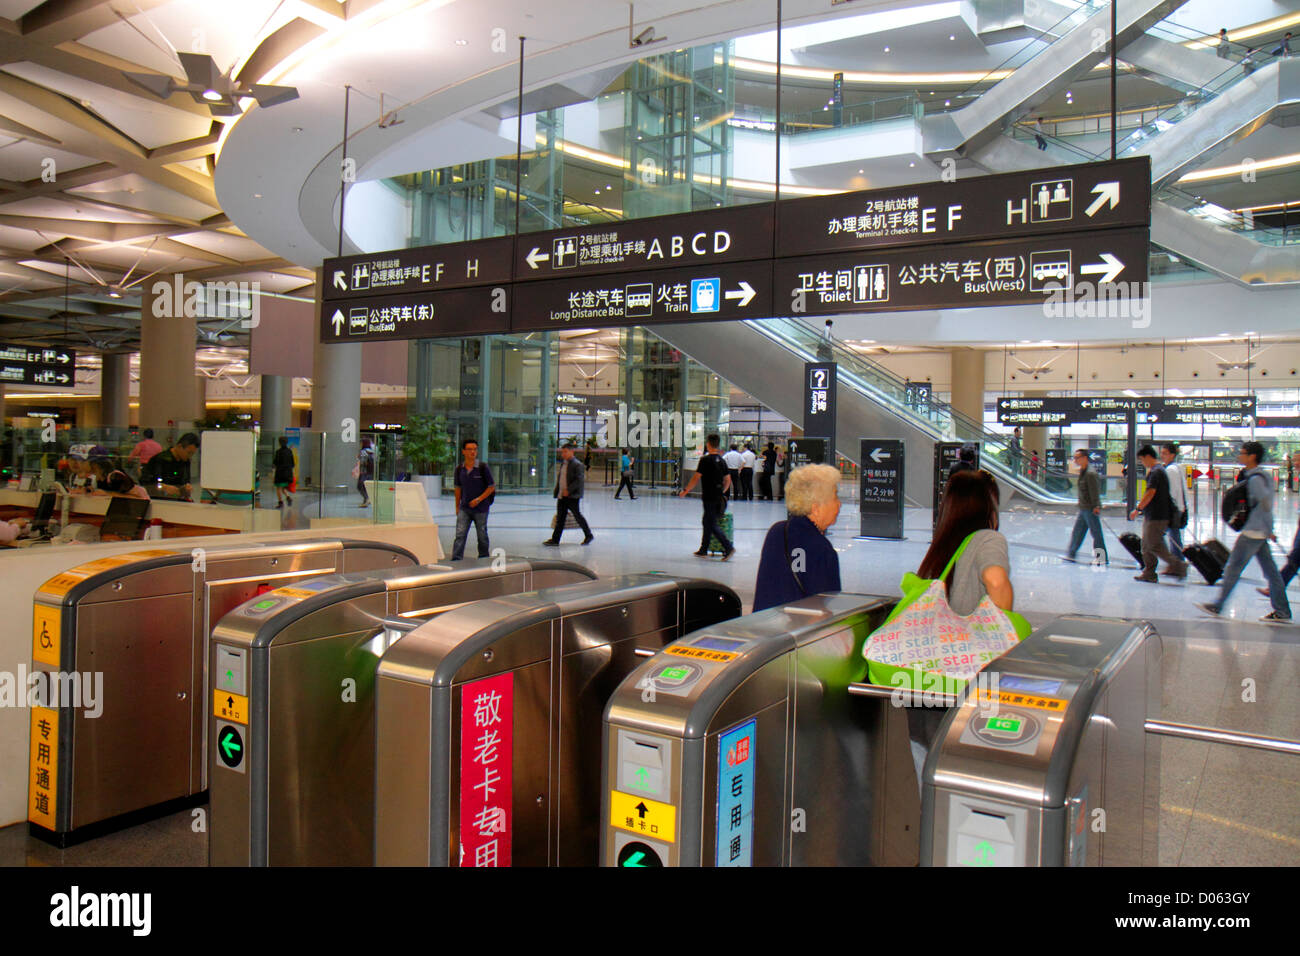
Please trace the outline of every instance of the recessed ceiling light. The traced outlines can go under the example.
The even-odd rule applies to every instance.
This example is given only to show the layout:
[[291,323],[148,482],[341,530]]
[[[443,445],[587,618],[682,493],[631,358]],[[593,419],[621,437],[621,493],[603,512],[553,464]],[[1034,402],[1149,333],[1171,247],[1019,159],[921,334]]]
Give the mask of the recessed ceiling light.
[[295,126],[290,129],[294,133],[299,133],[303,132],[303,127],[299,126]]
[[212,101],[219,101],[223,98],[221,93],[211,88],[203,91],[202,96],[205,100]]
[[949,37],[950,41],[954,41],[955,39],[955,35],[950,35]]
[[860,168],[859,170],[858,168],[858,174],[862,174],[864,173],[864,169]]
[[914,168],[915,166],[915,162],[913,161],[914,162],[909,162],[909,168]]
[[885,54],[890,52],[890,47],[885,45],[884,50]]
[[260,193],[255,193],[253,198],[260,199],[264,196]]
[[454,40],[457,46],[463,46],[467,45],[467,40],[462,38]]
[[946,99],[944,105],[946,106],[950,106],[951,101]]

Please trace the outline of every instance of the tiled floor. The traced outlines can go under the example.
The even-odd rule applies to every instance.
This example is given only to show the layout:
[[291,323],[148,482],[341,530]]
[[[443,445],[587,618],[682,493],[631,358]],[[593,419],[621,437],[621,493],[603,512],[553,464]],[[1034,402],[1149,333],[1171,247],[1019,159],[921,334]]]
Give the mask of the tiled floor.
[[[1154,622],[1163,640],[1163,719],[1300,740],[1300,628],[1255,624],[1269,606],[1255,591],[1257,573],[1245,577],[1232,596],[1224,619],[1210,619],[1193,606],[1216,593],[1191,573],[1187,582],[1136,583],[1133,566],[1113,534],[1136,528],[1118,513],[1106,516],[1110,568],[1068,564],[1059,559],[1075,516],[1011,508],[1003,513],[1002,529],[1010,541],[1017,608],[1038,625],[1063,612],[1146,618]],[[1300,757],[1162,737],[1160,861],[1162,865],[1300,865]],[[749,607],[763,534],[785,512],[782,502],[734,503],[737,554],[728,562],[691,556],[699,542],[700,504],[661,494],[641,493],[636,500],[612,501],[612,489],[594,487],[582,503],[596,539],[584,548],[579,530],[568,530],[558,550],[542,546],[554,509],[549,497],[502,495],[490,513],[491,544],[513,554],[557,556],[584,563],[603,576],[651,570],[696,574],[731,585]],[[202,865],[206,858],[206,833],[196,831],[191,810],[62,852],[27,838],[24,826],[0,830],[0,864]],[[846,591],[894,595],[903,572],[917,567],[930,541],[930,512],[908,510],[904,541],[856,540],[857,507],[849,502],[832,530]],[[431,501],[444,548],[450,553],[454,523],[450,496]],[[1278,532],[1289,543],[1291,526]],[[1196,538],[1214,533],[1207,525]]]

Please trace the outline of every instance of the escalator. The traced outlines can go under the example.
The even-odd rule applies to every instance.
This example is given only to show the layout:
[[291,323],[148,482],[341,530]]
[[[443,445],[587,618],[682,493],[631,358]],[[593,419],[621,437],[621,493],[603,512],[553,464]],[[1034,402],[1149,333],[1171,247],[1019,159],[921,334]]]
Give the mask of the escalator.
[[648,327],[649,331],[795,423],[802,422],[804,362],[813,360],[834,361],[838,364],[837,420],[838,454],[859,465],[859,437],[895,438],[904,442],[908,461],[916,463],[905,469],[904,493],[909,505],[931,507],[933,446],[936,441],[968,441],[981,443],[980,464],[998,479],[1004,505],[1014,493],[1038,503],[1072,504],[1076,501],[1066,475],[1041,469],[1036,480],[1013,468],[1006,438],[934,399],[921,409],[906,403],[906,383],[833,339],[795,319],[777,318],[726,323],[690,323]]

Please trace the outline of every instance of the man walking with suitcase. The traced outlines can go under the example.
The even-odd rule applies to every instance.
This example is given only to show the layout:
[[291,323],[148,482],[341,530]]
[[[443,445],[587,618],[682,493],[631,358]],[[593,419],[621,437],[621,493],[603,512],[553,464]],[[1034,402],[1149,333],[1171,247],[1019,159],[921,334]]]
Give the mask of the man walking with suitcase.
[[1290,623],[1291,615],[1284,584],[1274,562],[1269,545],[1273,529],[1274,494],[1272,480],[1259,467],[1265,456],[1264,447],[1258,441],[1246,441],[1241,447],[1238,459],[1245,469],[1242,479],[1245,483],[1248,514],[1232,549],[1221,582],[1219,595],[1215,601],[1196,605],[1209,614],[1219,615],[1246,565],[1253,558],[1257,560],[1268,584],[1272,611],[1260,619],[1263,623]]
[[709,435],[706,440],[706,453],[700,458],[696,473],[678,496],[685,498],[696,485],[700,482],[703,507],[703,533],[700,549],[693,554],[703,557],[707,556],[711,537],[717,537],[723,548],[723,561],[729,559],[736,550],[721,525],[720,519],[726,508],[726,495],[731,487],[731,477],[725,461],[718,451],[719,435]]
[[1073,454],[1073,460],[1078,469],[1078,505],[1079,511],[1072,534],[1066,559],[1075,562],[1077,552],[1087,532],[1091,532],[1093,544],[1093,563],[1109,565],[1109,561],[1101,526],[1100,517],[1101,511],[1100,484],[1097,474],[1089,466],[1089,460],[1086,450],[1077,448]]
[[1134,521],[1141,513],[1143,517],[1142,538],[1143,572],[1134,579],[1152,584],[1157,582],[1156,566],[1158,557],[1166,562],[1165,573],[1177,578],[1186,578],[1187,563],[1177,558],[1170,552],[1165,538],[1173,515],[1173,503],[1170,495],[1168,479],[1153,447],[1147,444],[1138,451],[1138,459],[1145,466],[1147,487],[1141,500],[1130,516]]

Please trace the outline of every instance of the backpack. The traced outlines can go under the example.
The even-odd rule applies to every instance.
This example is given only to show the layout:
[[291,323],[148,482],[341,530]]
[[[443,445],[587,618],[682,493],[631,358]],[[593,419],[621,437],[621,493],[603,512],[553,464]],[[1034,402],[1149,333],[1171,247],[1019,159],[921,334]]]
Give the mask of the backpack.
[[1248,478],[1231,486],[1224,494],[1221,504],[1221,517],[1233,531],[1240,531],[1246,523],[1252,509],[1249,501]]

